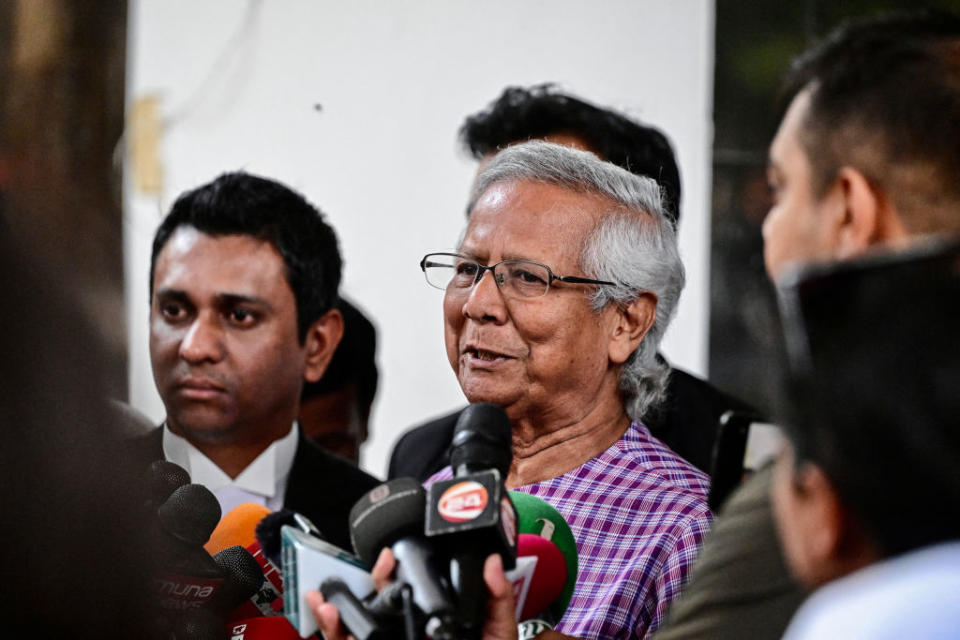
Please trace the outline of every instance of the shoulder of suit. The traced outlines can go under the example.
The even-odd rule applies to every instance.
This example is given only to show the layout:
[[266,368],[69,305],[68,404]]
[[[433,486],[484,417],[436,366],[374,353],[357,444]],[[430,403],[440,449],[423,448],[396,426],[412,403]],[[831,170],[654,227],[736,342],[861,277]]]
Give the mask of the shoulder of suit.
[[740,411],[754,411],[748,404],[719,389],[706,380],[683,370],[672,367],[668,382],[669,392],[672,397],[683,397],[685,402],[693,402],[695,397],[701,402],[708,402],[713,405]]
[[294,464],[297,465],[297,459],[301,460],[303,465],[348,479],[352,482],[363,485],[367,485],[371,488],[381,483],[381,481],[358,467],[350,461],[325,450],[301,435],[298,441],[298,447]]

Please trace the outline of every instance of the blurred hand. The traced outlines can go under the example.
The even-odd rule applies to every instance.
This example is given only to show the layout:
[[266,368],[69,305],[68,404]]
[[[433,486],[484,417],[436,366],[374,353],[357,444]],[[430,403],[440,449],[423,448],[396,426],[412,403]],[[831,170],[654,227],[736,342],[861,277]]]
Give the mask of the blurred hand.
[[[318,627],[327,640],[354,640],[353,636],[349,635],[341,623],[339,613],[335,606],[326,602],[318,591],[312,590],[306,593],[306,600],[312,611]],[[383,548],[371,572],[371,576],[378,592],[391,582],[396,565],[396,560],[389,548]]]
[[487,615],[482,634],[482,640],[517,640],[518,636],[517,623],[514,609],[515,605],[512,585],[507,579],[503,569],[501,557],[496,553],[487,558],[484,565],[483,576],[489,592]]
[[[487,619],[483,629],[482,640],[517,640],[518,636],[516,620],[514,610],[515,605],[512,585],[506,578],[500,556],[495,554],[488,557],[485,562],[483,576],[489,592]],[[339,614],[334,606],[324,601],[321,594],[316,591],[309,591],[306,596],[308,604],[311,608],[318,626],[328,640],[354,640],[340,623]],[[371,572],[372,577],[378,592],[391,582],[396,566],[396,559],[389,548],[385,548],[380,554]],[[548,631],[537,636],[538,640],[561,640],[569,637],[553,631]]]

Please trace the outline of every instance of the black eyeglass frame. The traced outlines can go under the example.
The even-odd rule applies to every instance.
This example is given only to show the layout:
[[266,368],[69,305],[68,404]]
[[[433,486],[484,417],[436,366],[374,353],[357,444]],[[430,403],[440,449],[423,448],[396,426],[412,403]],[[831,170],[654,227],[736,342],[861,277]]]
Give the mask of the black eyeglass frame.
[[[503,282],[497,280],[495,268],[502,264],[509,263],[526,263],[535,265],[545,269],[549,277],[543,294],[539,296],[530,296],[531,299],[544,296],[549,292],[550,286],[555,280],[567,283],[578,284],[586,284],[616,286],[613,282],[592,279],[576,276],[565,276],[555,275],[551,268],[544,264],[529,260],[512,259],[502,260],[492,265],[486,266],[481,264],[475,260],[461,254],[445,252],[428,253],[422,258],[419,264],[426,277],[427,259],[433,256],[446,256],[458,258],[477,265],[478,269],[470,288],[476,285],[488,270],[492,273],[499,289]],[[447,290],[432,284],[427,277],[427,282],[430,286],[442,290]]]

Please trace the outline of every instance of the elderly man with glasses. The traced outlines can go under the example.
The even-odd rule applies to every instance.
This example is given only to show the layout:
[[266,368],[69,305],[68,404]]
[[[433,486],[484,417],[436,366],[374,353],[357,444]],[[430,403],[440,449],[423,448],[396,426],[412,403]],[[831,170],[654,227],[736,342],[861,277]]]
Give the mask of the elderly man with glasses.
[[[657,183],[599,160],[593,154],[543,142],[528,142],[499,152],[479,174],[469,206],[469,223],[456,252],[428,254],[420,263],[429,284],[444,291],[445,342],[449,361],[469,402],[492,402],[504,407],[513,427],[513,460],[506,481],[508,488],[532,494],[552,504],[571,525],[580,557],[577,582],[569,607],[555,628],[561,633],[584,638],[643,638],[659,624],[670,601],[679,593],[711,519],[706,503],[708,478],[651,435],[637,417],[662,398],[668,366],[655,357],[685,280],[673,228],[665,216]],[[337,638],[333,608],[323,604],[317,612],[323,630]],[[487,574],[496,576],[495,561],[490,561]],[[433,479],[452,477],[449,467]]]

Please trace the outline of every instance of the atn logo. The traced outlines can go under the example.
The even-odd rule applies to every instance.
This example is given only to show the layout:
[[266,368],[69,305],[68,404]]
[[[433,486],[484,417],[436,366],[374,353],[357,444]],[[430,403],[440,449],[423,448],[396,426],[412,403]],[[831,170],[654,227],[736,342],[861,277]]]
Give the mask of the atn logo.
[[488,502],[488,492],[480,483],[473,481],[466,481],[451,486],[443,493],[438,503],[438,511],[441,517],[450,522],[464,522],[472,520],[480,516],[483,512]]

